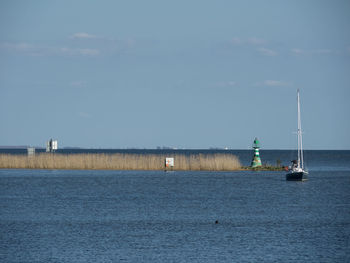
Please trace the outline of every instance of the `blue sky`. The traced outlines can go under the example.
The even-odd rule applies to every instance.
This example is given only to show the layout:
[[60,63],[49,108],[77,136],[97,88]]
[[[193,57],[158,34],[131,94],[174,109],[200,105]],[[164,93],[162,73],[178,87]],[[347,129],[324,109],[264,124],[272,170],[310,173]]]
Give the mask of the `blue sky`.
[[302,123],[305,149],[350,149],[350,107],[348,101],[350,97],[350,1],[194,1],[78,1],[14,1],[0,1],[0,145],[24,145],[43,146],[49,138],[58,139],[59,147],[74,146],[93,148],[153,148],[160,146],[192,148],[227,147],[234,149],[247,149],[258,136],[264,149],[294,149],[296,144],[296,89],[301,89]]

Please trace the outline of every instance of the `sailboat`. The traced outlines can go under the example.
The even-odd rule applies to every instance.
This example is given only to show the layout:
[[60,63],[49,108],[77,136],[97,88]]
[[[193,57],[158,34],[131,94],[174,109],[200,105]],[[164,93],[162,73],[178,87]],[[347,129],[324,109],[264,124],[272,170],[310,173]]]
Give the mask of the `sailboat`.
[[297,156],[297,160],[292,160],[292,164],[289,168],[288,172],[286,175],[286,180],[289,181],[303,181],[307,180],[307,177],[308,173],[304,168],[303,154],[302,139],[301,121],[300,114],[300,103],[299,88],[297,91],[297,102],[298,122],[297,138],[298,140]]

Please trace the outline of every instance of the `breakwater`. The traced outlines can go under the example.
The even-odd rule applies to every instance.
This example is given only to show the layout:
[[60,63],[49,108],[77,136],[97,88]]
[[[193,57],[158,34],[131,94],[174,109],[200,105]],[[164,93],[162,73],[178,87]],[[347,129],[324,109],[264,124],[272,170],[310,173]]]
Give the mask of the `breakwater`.
[[66,169],[99,170],[165,170],[165,158],[170,157],[174,158],[174,165],[173,170],[190,170],[194,171],[198,170],[217,171],[232,171],[241,169],[241,164],[237,156],[229,153],[201,154],[191,154],[187,155],[183,154],[124,154],[120,153],[110,154],[55,154],[42,153],[32,156],[22,155],[0,154],[0,169]]

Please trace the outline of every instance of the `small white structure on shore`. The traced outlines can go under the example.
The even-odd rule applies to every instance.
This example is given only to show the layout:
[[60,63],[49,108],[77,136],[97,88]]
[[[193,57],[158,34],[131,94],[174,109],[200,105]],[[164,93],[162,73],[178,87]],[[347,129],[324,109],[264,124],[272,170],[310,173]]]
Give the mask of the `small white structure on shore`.
[[49,139],[51,140],[47,141],[46,146],[46,152],[50,152],[51,153],[55,152],[58,148],[58,145],[57,140],[55,140]]

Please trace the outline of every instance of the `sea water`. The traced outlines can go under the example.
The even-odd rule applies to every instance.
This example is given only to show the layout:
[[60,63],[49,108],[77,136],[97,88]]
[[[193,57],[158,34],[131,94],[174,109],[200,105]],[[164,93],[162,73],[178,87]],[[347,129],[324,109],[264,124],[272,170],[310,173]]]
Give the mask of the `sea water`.
[[[310,151],[307,155],[310,174],[307,182],[286,182],[284,172],[261,172],[239,171],[233,172],[177,171],[173,172],[151,171],[8,170],[0,170],[0,262],[350,262],[350,151]],[[287,152],[270,151],[261,153],[261,157],[270,161],[290,158]]]

